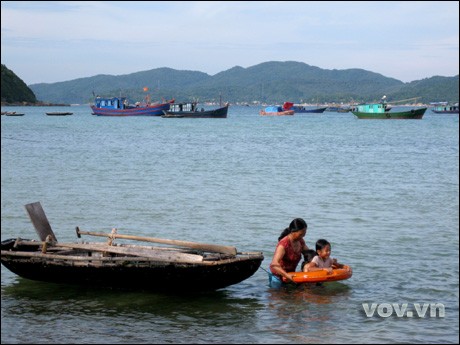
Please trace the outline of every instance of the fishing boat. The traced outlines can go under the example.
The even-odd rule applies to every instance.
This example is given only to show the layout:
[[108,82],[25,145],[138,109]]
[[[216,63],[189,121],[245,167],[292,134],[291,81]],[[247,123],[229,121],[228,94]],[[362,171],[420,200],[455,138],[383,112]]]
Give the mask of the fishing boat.
[[7,112],[3,115],[10,116],[22,116],[26,115],[23,113],[11,112]]
[[458,103],[452,104],[447,103],[449,102],[436,102],[432,103],[429,103],[434,106],[431,110],[433,112],[437,114],[459,114],[459,108]]
[[172,104],[169,110],[163,110],[163,114],[162,117],[167,118],[226,118],[228,113],[229,103],[226,103],[225,106],[216,109],[206,110],[198,107],[197,102],[189,102],[187,103],[178,103]]
[[379,103],[363,104],[357,104],[352,112],[358,119],[422,119],[424,114],[427,109],[426,107],[422,108],[414,108],[410,110],[397,112],[392,112],[387,110],[387,105],[384,101]]
[[73,115],[73,113],[71,112],[46,112],[46,115],[51,116],[64,116]]
[[118,97],[108,98],[96,97],[94,105],[91,105],[92,113],[99,116],[161,116],[164,110],[169,110],[171,104],[174,103],[174,100],[152,103],[148,101],[143,104],[139,102],[133,105],[130,105],[126,97]]
[[283,109],[286,110],[294,110],[295,113],[316,113],[322,113],[328,108],[326,107],[311,109],[307,109],[306,107],[299,105],[297,105],[291,102],[285,102],[283,105]]
[[260,110],[259,114],[262,116],[279,116],[294,115],[294,110],[285,110],[280,106],[268,106],[261,110]]
[[[254,274],[260,266],[264,258],[262,252],[238,252],[236,247],[177,240],[118,234],[115,228],[109,233],[83,231],[76,227],[76,233],[78,238],[84,235],[106,238],[104,242],[61,243],[57,239],[39,202],[25,205],[27,211],[40,240],[29,240],[18,238],[1,241],[1,263],[12,272],[24,278],[40,281],[93,286],[151,290],[181,291],[180,292],[217,290],[241,282]],[[129,244],[133,241],[157,243],[156,246]],[[129,243],[114,243],[121,240],[129,240]]]

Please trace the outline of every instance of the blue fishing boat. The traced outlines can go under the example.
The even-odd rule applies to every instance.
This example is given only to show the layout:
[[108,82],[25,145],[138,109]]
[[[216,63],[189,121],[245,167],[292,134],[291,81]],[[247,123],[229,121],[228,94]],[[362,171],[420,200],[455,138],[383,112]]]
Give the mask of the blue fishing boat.
[[108,98],[96,97],[95,104],[90,106],[94,115],[103,116],[162,116],[164,111],[170,110],[170,106],[175,100],[153,103],[147,102],[144,104],[137,103],[133,105],[130,105],[126,97],[118,97]]
[[259,113],[262,116],[277,116],[294,115],[294,111],[292,110],[285,110],[280,106],[267,106],[269,107],[265,107],[265,109],[260,110]]

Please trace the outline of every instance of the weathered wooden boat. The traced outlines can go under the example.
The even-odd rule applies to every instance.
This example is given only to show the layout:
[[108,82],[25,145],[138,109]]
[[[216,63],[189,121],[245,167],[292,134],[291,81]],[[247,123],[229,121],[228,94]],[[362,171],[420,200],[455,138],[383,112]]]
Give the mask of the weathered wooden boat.
[[53,116],[62,116],[73,115],[73,113],[71,112],[46,112],[46,115]]
[[159,103],[151,103],[148,101],[142,105],[139,102],[134,105],[130,105],[126,97],[118,97],[108,98],[96,97],[94,106],[91,104],[92,114],[100,116],[161,116],[164,110],[169,110],[171,104],[174,103],[174,100],[166,101]]
[[283,105],[283,110],[294,110],[295,113],[314,113],[316,114],[323,113],[327,108],[328,107],[309,109],[308,110],[305,106],[297,105],[291,102],[285,102]]
[[424,114],[427,109],[426,107],[422,108],[414,108],[408,111],[392,112],[387,110],[387,105],[384,101],[379,103],[363,104],[358,104],[352,112],[358,119],[422,119]]
[[447,102],[435,102],[430,104],[434,105],[434,107],[430,110],[433,112],[437,114],[459,114],[459,108],[458,103],[454,104],[450,104]]
[[279,116],[294,115],[294,110],[282,110],[284,109],[280,106],[270,106],[264,108],[266,109],[260,110],[259,114],[262,116]]
[[[194,242],[117,234],[114,228],[111,233],[81,231],[77,226],[76,230],[78,238],[82,235],[105,237],[108,242],[98,242],[64,243],[58,242],[39,202],[26,205],[26,209],[41,240],[9,239],[1,242],[1,263],[12,272],[24,278],[41,281],[95,286],[128,288],[132,289],[178,291],[182,292],[216,290],[238,283],[250,277],[256,272],[264,258],[262,252],[237,252],[235,247]],[[125,243],[115,243],[116,240],[130,240],[159,243],[164,246],[150,246]]]
[[198,109],[197,102],[191,102],[187,103],[176,103],[171,105],[169,110],[163,110],[163,114],[162,117],[167,118],[227,118],[229,103],[226,103],[224,107],[221,107],[216,109],[206,110],[204,108]]

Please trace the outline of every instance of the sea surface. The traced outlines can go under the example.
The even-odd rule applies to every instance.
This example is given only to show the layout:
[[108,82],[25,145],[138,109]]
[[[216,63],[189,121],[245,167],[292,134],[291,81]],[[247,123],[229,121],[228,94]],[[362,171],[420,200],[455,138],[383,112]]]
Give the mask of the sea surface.
[[[422,120],[359,120],[351,113],[299,114],[281,117],[260,117],[258,107],[230,106],[227,119],[199,119],[148,117],[116,118],[93,116],[88,106],[66,107],[2,107],[2,111],[24,112],[24,117],[1,116],[1,238],[38,238],[24,208],[25,204],[40,201],[59,241],[76,242],[75,226],[87,231],[109,232],[114,226],[120,233],[236,246],[239,251],[262,251],[265,257],[261,267],[253,276],[238,284],[210,293],[188,294],[186,280],[181,294],[87,288],[28,281],[1,267],[1,343],[85,343],[89,344],[170,343],[459,343],[459,115],[438,115],[428,110]],[[308,224],[307,243],[311,248],[320,237],[332,243],[332,256],[354,268],[350,280],[306,287],[273,289],[268,286],[268,268],[280,233],[296,217],[303,217]],[[46,116],[47,111],[73,111],[72,116]]]

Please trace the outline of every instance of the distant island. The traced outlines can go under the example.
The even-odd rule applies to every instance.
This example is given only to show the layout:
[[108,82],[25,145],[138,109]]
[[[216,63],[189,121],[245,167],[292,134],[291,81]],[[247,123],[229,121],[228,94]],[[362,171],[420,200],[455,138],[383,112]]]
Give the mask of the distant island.
[[[133,102],[140,101],[149,96],[152,101],[159,101],[163,99],[174,99],[181,102],[194,101],[217,104],[220,100],[234,104],[281,104],[286,101],[304,104],[346,104],[378,101],[385,94],[389,102],[410,99],[417,99],[417,103],[427,104],[440,101],[458,102],[459,86],[459,76],[446,77],[442,76],[435,76],[407,83],[362,69],[330,70],[323,69],[300,62],[290,61],[270,61],[246,68],[236,66],[212,76],[199,71],[177,70],[165,67],[123,75],[99,75],[62,82],[33,84],[25,87],[45,105],[89,104],[94,102],[95,95],[106,97],[124,96]],[[26,102],[35,105],[37,101],[25,99],[9,100],[4,95],[3,64],[2,67],[2,103]],[[15,95],[20,95],[18,90]]]

